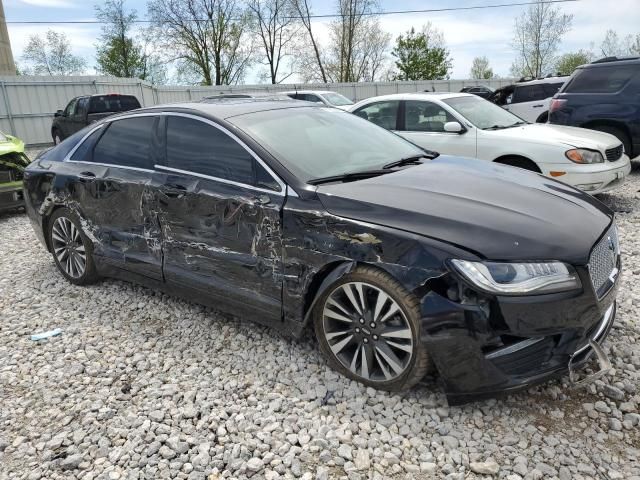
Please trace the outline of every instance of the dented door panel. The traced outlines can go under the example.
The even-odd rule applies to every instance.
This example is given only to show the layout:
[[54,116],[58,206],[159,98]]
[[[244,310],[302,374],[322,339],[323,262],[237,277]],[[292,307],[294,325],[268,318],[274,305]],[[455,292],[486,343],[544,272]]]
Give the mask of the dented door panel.
[[164,275],[167,282],[195,288],[207,295],[216,294],[259,308],[262,312],[279,319],[281,314],[282,273],[281,269],[282,229],[280,214],[285,197],[276,193],[268,194],[251,189],[188,175],[171,173],[158,175],[160,185],[155,189],[162,232],[164,259]]

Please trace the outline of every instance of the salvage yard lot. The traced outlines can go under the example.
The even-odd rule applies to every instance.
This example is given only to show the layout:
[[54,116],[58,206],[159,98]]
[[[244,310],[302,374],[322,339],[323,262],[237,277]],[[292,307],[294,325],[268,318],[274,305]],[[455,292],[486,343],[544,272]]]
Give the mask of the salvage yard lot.
[[[0,215],[0,479],[237,478],[484,478],[483,474],[495,474],[495,478],[640,479],[640,323],[640,161],[635,159],[631,175],[623,187],[600,198],[618,212],[624,266],[617,321],[605,345],[616,371],[586,389],[569,389],[566,377],[515,395],[449,408],[438,386],[429,379],[402,396],[366,388],[335,373],[325,363],[310,332],[299,343],[248,321],[241,321],[140,286],[109,280],[84,288],[67,283],[57,271],[50,256],[37,241],[25,214]],[[29,340],[31,334],[62,327],[62,335],[40,343]]]

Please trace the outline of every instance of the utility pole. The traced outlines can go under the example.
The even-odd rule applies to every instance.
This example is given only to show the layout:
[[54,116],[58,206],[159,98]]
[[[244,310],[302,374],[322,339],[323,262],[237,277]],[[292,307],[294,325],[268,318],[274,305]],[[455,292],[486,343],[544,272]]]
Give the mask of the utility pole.
[[16,75],[16,68],[11,48],[2,1],[0,0],[0,75]]

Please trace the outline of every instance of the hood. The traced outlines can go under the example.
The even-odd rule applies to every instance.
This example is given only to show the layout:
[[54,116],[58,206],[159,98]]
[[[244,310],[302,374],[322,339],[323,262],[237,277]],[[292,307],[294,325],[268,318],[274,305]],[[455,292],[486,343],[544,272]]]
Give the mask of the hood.
[[562,144],[569,147],[584,148],[601,151],[604,155],[605,150],[619,146],[621,142],[614,136],[610,134],[593,130],[576,127],[547,124],[528,124],[523,126],[492,131],[491,133],[502,138],[511,138],[545,144]]
[[396,172],[360,181],[319,186],[317,192],[325,208],[334,215],[399,229],[443,241],[472,252],[484,258],[494,260],[560,260],[577,265],[586,264],[591,248],[611,222],[613,213],[598,200],[567,185],[540,175],[511,167],[469,159],[442,156],[434,160]]

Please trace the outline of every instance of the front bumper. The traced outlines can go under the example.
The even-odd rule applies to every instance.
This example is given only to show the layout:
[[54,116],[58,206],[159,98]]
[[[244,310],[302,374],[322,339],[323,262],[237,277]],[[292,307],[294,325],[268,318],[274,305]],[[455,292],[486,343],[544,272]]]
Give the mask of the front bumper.
[[579,271],[583,288],[582,292],[515,297],[496,297],[490,301],[489,309],[474,305],[462,305],[434,292],[428,293],[422,300],[421,338],[434,362],[450,404],[458,404],[525,388],[568,373],[577,371],[594,354],[589,341],[601,344],[605,339],[615,319],[616,309],[615,301],[619,277],[607,293],[599,301],[593,291],[586,269]]
[[[623,155],[620,159],[613,162],[606,161],[602,163],[589,165],[571,164],[542,164],[541,167],[544,175],[549,176],[577,188],[590,194],[597,194],[612,190],[622,184],[631,171],[631,165],[628,155]],[[550,172],[566,172],[562,175],[558,176],[553,176]]]

